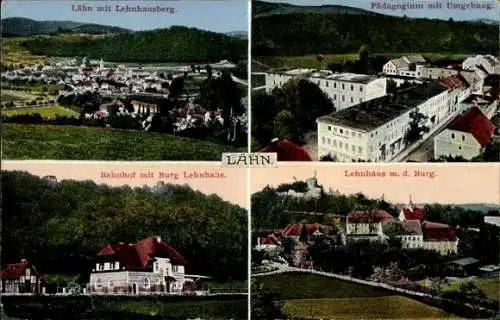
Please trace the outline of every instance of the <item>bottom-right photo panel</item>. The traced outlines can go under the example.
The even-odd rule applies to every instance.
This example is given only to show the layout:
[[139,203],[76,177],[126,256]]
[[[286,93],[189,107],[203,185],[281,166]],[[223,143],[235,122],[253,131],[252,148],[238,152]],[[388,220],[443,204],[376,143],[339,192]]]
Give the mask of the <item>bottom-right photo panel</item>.
[[357,165],[305,164],[289,163],[273,168],[253,169],[251,176],[251,222],[252,226],[251,287],[251,307],[252,319],[452,319],[493,318],[499,316],[500,270],[500,179],[500,166],[496,164],[361,164]]

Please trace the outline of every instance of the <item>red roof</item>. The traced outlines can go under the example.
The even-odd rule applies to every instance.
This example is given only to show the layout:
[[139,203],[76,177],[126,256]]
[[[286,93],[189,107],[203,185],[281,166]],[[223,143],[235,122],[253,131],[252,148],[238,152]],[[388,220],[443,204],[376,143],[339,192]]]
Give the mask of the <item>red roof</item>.
[[413,235],[421,235],[423,234],[421,226],[420,221],[414,220],[410,220],[402,222],[402,225],[404,229],[408,234]]
[[448,225],[439,223],[424,221],[422,224],[422,230],[424,237],[424,241],[456,241],[457,239],[454,228]]
[[469,87],[469,85],[463,76],[459,74],[455,74],[440,79],[441,83],[448,87],[449,91],[451,91],[458,88],[465,89]]
[[277,237],[273,234],[269,234],[268,236],[259,239],[259,245],[279,245],[280,242]]
[[[22,275],[24,275],[25,271],[30,265],[28,261],[24,260],[18,263],[6,265],[4,269],[0,274],[0,279],[16,279],[18,278]],[[35,267],[31,266],[35,275],[39,275],[38,274]]]
[[491,121],[484,115],[478,107],[471,107],[466,111],[453,120],[448,126],[448,129],[464,132],[471,133],[481,146],[485,146],[488,140],[492,137],[494,133],[495,127]]
[[407,208],[403,208],[402,210],[405,220],[422,220],[424,216],[424,215],[423,211],[419,208],[413,208],[405,207]]
[[304,224],[306,225],[300,224],[289,224],[284,228],[282,232],[282,236],[289,236],[287,237],[296,236],[300,236],[303,227],[305,227],[306,231],[308,234],[312,234],[318,230],[322,227],[318,224]]
[[139,241],[134,244],[111,244],[103,248],[97,255],[99,257],[103,257],[112,256],[116,257],[119,262],[128,269],[146,269],[147,263],[155,257],[168,258],[170,259],[172,264],[185,264],[186,262],[184,258],[174,249],[160,240],[156,237],[149,237],[149,238]]
[[304,149],[297,145],[285,139],[278,142],[273,142],[268,146],[258,151],[262,153],[277,153],[277,161],[312,161],[312,159],[308,153]]
[[[365,223],[369,222],[370,218],[369,212],[367,211],[356,211],[348,214],[347,217],[349,223]],[[377,220],[373,222],[380,222],[384,224],[394,221],[394,217],[384,210],[378,210],[375,214],[375,220]]]

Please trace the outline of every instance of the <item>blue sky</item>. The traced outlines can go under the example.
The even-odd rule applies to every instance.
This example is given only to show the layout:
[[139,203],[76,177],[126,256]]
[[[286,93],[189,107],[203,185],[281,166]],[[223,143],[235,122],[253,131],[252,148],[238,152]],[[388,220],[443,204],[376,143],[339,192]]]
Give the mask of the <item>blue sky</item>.
[[[500,8],[498,0],[410,0],[324,0],[265,0],[268,2],[275,2],[288,3],[298,5],[327,5],[331,4],[348,6],[361,8],[385,14],[402,16],[405,15],[416,18],[434,18],[447,20],[451,18],[458,20],[490,19],[499,20]],[[377,10],[371,7],[374,3],[399,4],[418,3],[426,6],[437,2],[441,3],[444,9],[433,9],[429,10],[415,9],[409,9],[405,10],[399,9],[395,10],[387,9]],[[493,9],[446,9],[447,3],[458,4],[490,4]]]
[[[65,0],[53,1],[4,0],[2,4],[2,18],[15,17],[22,17],[37,20],[68,20],[117,26],[134,30],[144,30],[168,27],[172,25],[180,25],[218,32],[248,31],[248,0],[197,0],[126,1],[69,1]],[[175,8],[176,13],[121,13],[115,12],[107,13],[97,12],[97,6],[110,5],[114,8],[119,5],[154,7],[158,6]],[[96,8],[91,12],[72,12],[72,5],[82,4]]]

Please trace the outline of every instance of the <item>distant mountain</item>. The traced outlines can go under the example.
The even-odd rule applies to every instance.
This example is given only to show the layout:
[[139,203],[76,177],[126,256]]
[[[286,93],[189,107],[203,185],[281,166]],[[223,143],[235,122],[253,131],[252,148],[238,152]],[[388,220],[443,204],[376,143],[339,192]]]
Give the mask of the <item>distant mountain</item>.
[[224,33],[228,36],[243,39],[245,40],[248,39],[248,32],[246,31],[234,31],[230,32]]
[[499,21],[498,20],[490,19],[478,19],[474,20],[471,20],[471,22],[477,23],[494,24],[498,25],[499,23]]
[[168,28],[136,32],[129,34],[119,34],[112,37],[97,38],[83,37],[69,41],[55,37],[30,39],[22,42],[21,45],[35,55],[72,57],[73,56],[85,56],[91,59],[101,59],[118,62],[136,62],[145,63],[168,62],[214,62],[222,60],[236,62],[247,57],[247,41],[219,33],[181,26],[172,26]]
[[70,21],[40,21],[24,18],[14,17],[1,20],[2,36],[22,36],[39,35],[60,33],[64,32],[67,33],[87,33],[91,34],[128,33],[132,31],[130,30],[118,27],[103,25]]
[[372,53],[426,52],[433,53],[468,53],[477,52],[498,55],[498,27],[492,24],[478,23],[463,21],[412,18],[373,13],[362,9],[343,6],[297,6],[286,4],[255,1],[253,7],[252,32],[252,53],[253,57],[266,56],[299,56],[315,54],[336,54],[357,53],[363,45]]
[[346,6],[338,5],[307,6],[302,6],[285,3],[273,3],[262,1],[253,1],[252,4],[253,18],[275,15],[291,14],[298,13],[313,13],[336,14],[356,14],[379,15],[383,15],[374,12],[358,8]]
[[[500,210],[500,205],[493,204],[487,203],[468,203],[464,204],[442,204],[440,205],[445,206],[458,207],[467,210],[479,211],[485,213],[489,211],[493,211]],[[415,206],[422,207],[426,204],[418,204]]]

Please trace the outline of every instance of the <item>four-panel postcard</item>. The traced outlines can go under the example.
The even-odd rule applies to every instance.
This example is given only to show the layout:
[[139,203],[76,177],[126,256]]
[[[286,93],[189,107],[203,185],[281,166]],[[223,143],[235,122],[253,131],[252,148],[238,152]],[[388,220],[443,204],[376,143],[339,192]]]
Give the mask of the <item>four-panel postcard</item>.
[[500,0],[1,0],[0,129],[1,138],[0,273],[0,320],[385,320],[500,319]]

